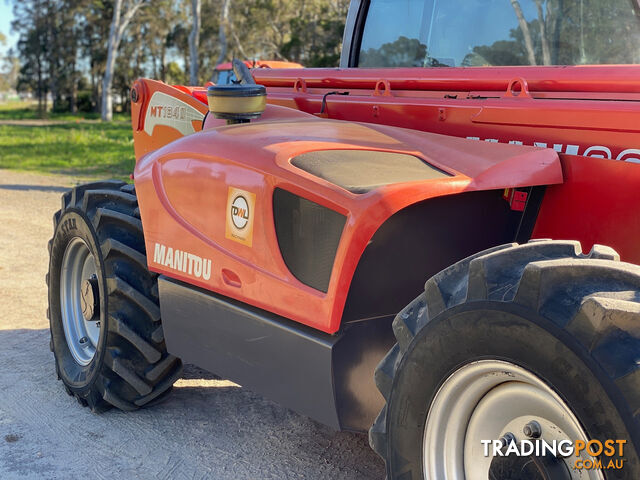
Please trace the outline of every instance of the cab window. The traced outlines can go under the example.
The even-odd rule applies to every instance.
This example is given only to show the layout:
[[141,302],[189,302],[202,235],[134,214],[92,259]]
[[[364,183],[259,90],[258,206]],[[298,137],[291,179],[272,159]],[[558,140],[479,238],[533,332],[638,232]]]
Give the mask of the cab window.
[[220,85],[233,84],[236,80],[235,74],[233,70],[222,70],[217,71],[217,75],[213,82]]
[[638,0],[370,0],[359,52],[358,67],[421,67],[611,64],[640,64],[640,20]]

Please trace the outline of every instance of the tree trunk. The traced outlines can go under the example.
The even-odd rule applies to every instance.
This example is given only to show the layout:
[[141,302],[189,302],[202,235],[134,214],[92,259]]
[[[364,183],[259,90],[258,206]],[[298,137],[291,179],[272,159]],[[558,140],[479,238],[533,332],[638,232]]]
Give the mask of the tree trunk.
[[518,0],[510,0],[517,17],[521,29],[523,33],[526,49],[528,54],[529,64],[533,66],[537,65],[535,57],[535,52],[531,36],[526,19],[525,18]]
[[124,88],[121,92],[121,97],[123,100],[122,107],[122,111],[128,113],[130,113],[130,91],[128,88]]
[[75,48],[74,49],[73,59],[71,67],[71,93],[69,101],[69,106],[70,112],[74,114],[77,113],[77,107],[78,85],[78,78],[76,66],[76,58],[77,52]]
[[123,15],[121,15],[122,5],[122,0],[114,0],[114,7],[113,16],[108,41],[108,50],[102,87],[101,117],[103,121],[112,121],[112,98],[111,91],[113,79],[113,73],[119,45],[122,37],[127,26],[144,0],[129,0],[127,9]]
[[201,22],[201,0],[192,0],[192,29],[189,38],[190,60],[190,85],[194,86],[198,85],[199,71],[199,56],[198,52],[199,48],[199,41]]
[[219,37],[220,53],[217,61],[215,66],[223,62],[226,56],[227,52],[227,47],[226,28],[228,24],[229,8],[231,0],[222,0],[222,6],[219,29]]
[[549,45],[549,40],[547,34],[547,30],[543,11],[542,0],[535,0],[537,8],[540,28],[540,34],[542,46],[543,60],[543,65],[551,65],[551,57]]
[[[551,51],[551,65],[559,65],[559,49],[558,47],[560,39],[563,4],[563,0],[558,0],[555,2],[547,2],[546,9],[546,31],[549,39],[554,48]],[[553,6],[555,3],[555,11]]]
[[162,82],[166,82],[166,45],[164,41],[161,47],[160,56],[160,78]]
[[107,59],[103,78],[101,108],[101,117],[103,121],[112,121],[112,100],[111,91],[113,76],[113,72],[119,44],[118,32],[120,23],[122,0],[115,0],[113,7],[113,15],[108,40]]
[[132,58],[135,62],[135,66],[133,67],[134,77],[137,78],[143,76],[143,71],[141,67],[144,63],[143,58],[143,42],[136,42],[136,44]]
[[38,107],[38,116],[43,117],[46,112],[46,99],[44,91],[44,83],[43,78],[41,52],[38,52],[36,57],[37,73],[37,85]]
[[235,45],[243,59],[245,60],[249,60],[248,56],[245,51],[239,38],[235,31],[234,27],[233,26],[233,22],[229,23],[230,31],[235,42]]
[[55,110],[59,103],[59,98],[58,77],[56,61],[49,58],[49,88],[51,92],[52,100],[52,110]]
[[100,98],[98,80],[98,76],[94,69],[92,63],[91,78],[91,99],[92,111],[97,112],[99,111],[99,102]]

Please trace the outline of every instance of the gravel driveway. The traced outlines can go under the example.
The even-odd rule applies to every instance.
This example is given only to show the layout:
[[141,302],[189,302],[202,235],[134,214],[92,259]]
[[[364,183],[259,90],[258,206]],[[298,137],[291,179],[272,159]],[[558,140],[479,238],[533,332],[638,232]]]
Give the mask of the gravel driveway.
[[0,479],[47,478],[127,478],[290,479],[383,479],[383,463],[368,447],[366,436],[336,432],[281,407],[226,380],[220,380],[190,365],[169,399],[159,406],[130,413],[113,410],[97,416],[68,396],[55,376],[53,354],[49,352],[45,276],[48,259],[46,244],[52,233],[52,213],[59,208],[61,192],[76,182],[74,178],[36,175],[0,170]]

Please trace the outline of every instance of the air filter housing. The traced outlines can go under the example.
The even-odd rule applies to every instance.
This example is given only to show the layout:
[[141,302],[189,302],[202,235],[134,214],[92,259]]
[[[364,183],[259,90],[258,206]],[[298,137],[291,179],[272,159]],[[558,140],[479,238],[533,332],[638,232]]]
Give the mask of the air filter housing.
[[260,116],[264,112],[266,105],[266,89],[263,85],[247,84],[239,84],[235,85],[216,85],[208,87],[207,92],[208,102],[210,111],[216,118],[227,120],[228,123],[245,123]]

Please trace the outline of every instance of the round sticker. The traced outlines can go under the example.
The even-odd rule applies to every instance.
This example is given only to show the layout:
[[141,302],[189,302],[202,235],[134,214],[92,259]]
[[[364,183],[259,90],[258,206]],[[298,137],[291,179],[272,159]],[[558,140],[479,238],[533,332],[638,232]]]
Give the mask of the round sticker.
[[249,220],[249,207],[246,199],[241,195],[237,195],[233,201],[231,207],[231,218],[234,226],[241,230],[245,228]]

